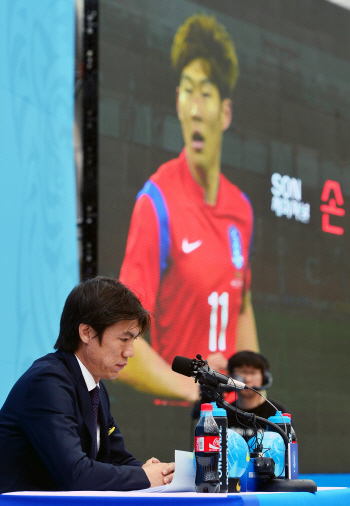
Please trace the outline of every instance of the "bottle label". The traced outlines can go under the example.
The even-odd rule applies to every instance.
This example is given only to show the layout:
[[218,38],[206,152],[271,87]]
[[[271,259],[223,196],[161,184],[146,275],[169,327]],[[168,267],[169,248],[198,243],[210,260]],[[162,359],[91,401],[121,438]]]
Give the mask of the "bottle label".
[[195,439],[195,452],[219,452],[220,450],[220,437],[218,436],[196,436]]

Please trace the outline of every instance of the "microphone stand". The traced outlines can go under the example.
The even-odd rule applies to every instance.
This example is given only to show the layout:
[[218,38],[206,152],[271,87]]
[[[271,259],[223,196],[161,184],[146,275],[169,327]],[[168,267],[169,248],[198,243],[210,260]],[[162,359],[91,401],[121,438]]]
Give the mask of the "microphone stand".
[[[273,478],[265,481],[260,488],[261,491],[272,492],[290,492],[294,491],[311,492],[317,492],[317,486],[313,480],[309,480],[289,479],[288,448],[289,442],[287,434],[281,428],[271,421],[250,413],[243,411],[238,408],[234,407],[223,399],[222,392],[220,392],[219,385],[215,387],[201,384],[203,389],[213,401],[214,401],[221,407],[233,413],[237,413],[250,421],[257,421],[272,428],[276,432],[281,435],[285,445],[285,453],[284,457],[285,461],[285,475],[284,479]],[[195,379],[200,383],[201,383],[200,377]]]

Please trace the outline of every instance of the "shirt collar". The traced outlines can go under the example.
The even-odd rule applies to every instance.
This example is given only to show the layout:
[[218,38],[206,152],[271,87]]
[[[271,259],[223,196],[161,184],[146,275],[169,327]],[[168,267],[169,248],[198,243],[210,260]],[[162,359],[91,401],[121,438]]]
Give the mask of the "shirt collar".
[[82,374],[89,392],[95,388],[96,386],[100,387],[98,382],[97,385],[92,375],[86,367],[80,360],[75,354],[75,356],[81,369]]

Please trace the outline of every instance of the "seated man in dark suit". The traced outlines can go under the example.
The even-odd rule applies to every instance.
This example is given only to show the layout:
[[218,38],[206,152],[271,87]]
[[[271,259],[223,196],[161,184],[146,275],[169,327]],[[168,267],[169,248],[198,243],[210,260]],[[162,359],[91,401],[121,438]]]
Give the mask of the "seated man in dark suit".
[[114,490],[119,491],[139,489],[162,485],[173,480],[174,464],[160,463],[155,457],[143,464],[127,451],[123,438],[111,414],[108,393],[101,379],[114,379],[127,364],[128,358],[134,355],[133,341],[137,336],[146,332],[150,323],[149,313],[142,306],[138,298],[122,284],[113,279],[98,277],[80,284],[72,290],[67,299],[61,316],[60,333],[55,346],[56,351],[37,360],[17,382],[12,389],[0,412],[0,492],[40,490]]

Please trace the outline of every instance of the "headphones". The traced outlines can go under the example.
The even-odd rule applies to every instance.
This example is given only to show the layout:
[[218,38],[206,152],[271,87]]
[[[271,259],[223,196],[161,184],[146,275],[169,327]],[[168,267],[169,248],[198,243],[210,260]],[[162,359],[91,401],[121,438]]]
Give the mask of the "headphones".
[[257,388],[254,389],[258,390],[264,390],[268,389],[272,386],[273,380],[272,373],[267,369],[264,374],[263,377],[263,384],[261,387]]
[[[265,371],[263,374],[263,382],[262,386],[259,387],[255,386],[251,387],[257,390],[265,390],[269,389],[272,385],[273,381],[272,373],[270,371],[270,366],[268,361],[263,355],[259,353],[255,353],[261,360],[264,364],[265,368],[264,366]],[[231,377],[236,380],[244,383],[244,378],[241,377],[243,376],[234,376],[232,375]]]

